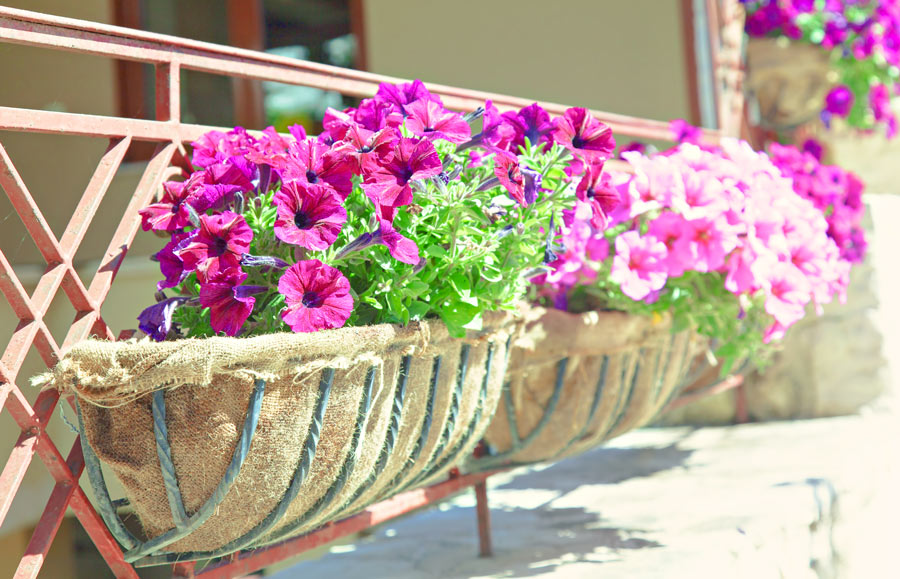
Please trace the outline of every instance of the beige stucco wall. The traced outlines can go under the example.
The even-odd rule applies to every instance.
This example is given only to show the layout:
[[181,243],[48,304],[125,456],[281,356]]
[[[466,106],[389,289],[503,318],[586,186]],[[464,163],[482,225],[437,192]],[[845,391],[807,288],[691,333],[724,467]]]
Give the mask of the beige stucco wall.
[[621,3],[602,0],[567,0],[555,2],[540,0],[455,0],[451,2],[428,2],[420,0],[367,0],[364,4],[369,69],[374,72],[536,99],[664,120],[687,117],[689,110],[680,8],[680,3],[673,0],[630,0]]

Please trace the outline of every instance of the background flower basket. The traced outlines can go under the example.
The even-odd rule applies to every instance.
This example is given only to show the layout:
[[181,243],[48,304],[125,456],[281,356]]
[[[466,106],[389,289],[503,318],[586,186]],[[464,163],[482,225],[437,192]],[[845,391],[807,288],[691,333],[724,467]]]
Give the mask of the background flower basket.
[[650,422],[678,392],[692,358],[703,344],[692,331],[672,332],[670,319],[610,311],[574,314],[558,310],[535,308],[527,312],[524,331],[514,340],[501,403],[485,435],[490,454],[472,460],[468,466],[475,470],[553,460],[585,451],[611,438]]
[[[323,331],[313,334],[273,334],[244,339],[215,337],[203,340],[106,342],[90,341],[77,344],[51,374],[40,378],[48,386],[76,393],[87,470],[106,524],[127,549],[125,559],[140,565],[214,557],[280,540],[352,513],[377,500],[437,478],[466,457],[480,439],[499,400],[513,321],[510,315],[488,315],[484,329],[463,339],[451,338],[441,322],[422,322],[403,327],[388,324]],[[125,528],[112,503],[97,458],[111,468],[124,487],[127,500],[141,522],[144,536],[136,537]]]
[[825,97],[836,81],[833,74],[829,74],[830,69],[828,53],[815,46],[798,43],[792,43],[776,38],[749,38],[747,44],[747,68],[746,85],[752,99],[756,102],[760,126],[773,130],[790,130],[817,119],[822,108]]

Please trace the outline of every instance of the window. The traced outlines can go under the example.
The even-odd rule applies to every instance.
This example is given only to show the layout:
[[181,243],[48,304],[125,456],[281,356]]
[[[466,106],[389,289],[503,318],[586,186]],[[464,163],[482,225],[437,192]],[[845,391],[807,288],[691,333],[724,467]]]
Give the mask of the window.
[[[114,0],[116,24],[153,32],[269,52],[277,55],[352,68],[364,68],[361,13],[362,0],[193,0],[189,2],[174,0]],[[342,108],[355,103],[341,95],[311,88],[245,79],[236,79],[187,70],[181,75],[182,117],[183,122],[221,126],[241,125],[250,128],[262,128],[270,124],[283,131],[291,124],[300,123],[311,133],[319,132],[326,107]],[[154,72],[151,65],[120,61],[118,71],[120,116],[154,119]]]

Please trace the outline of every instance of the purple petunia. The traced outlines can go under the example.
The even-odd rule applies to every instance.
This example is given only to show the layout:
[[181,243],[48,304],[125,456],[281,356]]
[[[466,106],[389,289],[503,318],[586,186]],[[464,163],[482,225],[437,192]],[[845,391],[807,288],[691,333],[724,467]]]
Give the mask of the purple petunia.
[[198,272],[198,277],[201,281],[222,271],[239,267],[241,258],[248,250],[253,233],[243,216],[229,210],[217,215],[201,215],[199,228],[188,244],[174,252],[183,262],[186,270]]
[[294,332],[314,332],[319,330],[342,327],[352,312],[353,304],[349,282],[340,271],[317,260],[306,260],[297,262],[286,270],[278,282],[278,291],[285,296],[285,308],[282,313],[282,317]]
[[615,140],[609,127],[592,116],[585,108],[568,108],[564,115],[557,119],[557,126],[553,135],[555,140],[571,151],[576,156],[595,162],[608,160],[615,148]]
[[290,181],[283,184],[279,192],[275,194],[273,201],[277,208],[277,216],[274,227],[276,237],[283,242],[314,250],[324,250],[334,242],[347,218],[347,213],[337,192],[330,187],[322,185],[313,185],[299,181]]
[[396,208],[410,204],[413,198],[410,182],[436,176],[441,173],[442,163],[432,143],[428,141],[409,138],[403,138],[398,141],[390,155],[389,159],[370,175],[363,187],[366,193],[379,209],[379,216],[392,222]]

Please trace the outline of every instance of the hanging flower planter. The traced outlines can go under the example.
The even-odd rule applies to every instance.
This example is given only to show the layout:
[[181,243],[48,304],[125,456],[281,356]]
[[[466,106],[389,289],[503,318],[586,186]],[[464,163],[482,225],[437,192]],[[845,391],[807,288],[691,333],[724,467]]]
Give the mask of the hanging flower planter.
[[790,130],[819,118],[826,96],[835,83],[834,75],[829,74],[830,70],[828,53],[816,47],[798,43],[788,43],[784,39],[768,38],[750,38],[747,43],[747,69],[746,84],[751,101],[755,103],[760,126],[773,130]]
[[609,439],[646,424],[658,415],[679,392],[688,365],[703,343],[691,331],[672,333],[670,321],[610,311],[579,314],[536,308],[528,312],[523,333],[514,340],[501,401],[496,414],[485,434],[489,453],[471,460],[467,467],[477,470],[554,460],[586,451]]
[[[142,565],[216,557],[290,537],[355,512],[377,500],[439,477],[470,453],[480,439],[498,402],[505,369],[512,317],[497,314],[483,330],[465,339],[451,339],[442,323],[418,323],[405,328],[389,325],[333,330],[310,335],[276,334],[246,339],[216,338],[155,343],[147,340],[115,343],[90,341],[77,344],[47,379],[52,386],[75,393],[87,470],[100,511],[113,534],[126,547],[125,560]],[[123,486],[128,505],[141,521],[142,537],[127,530],[111,499],[99,462],[106,464]]]
[[[142,227],[169,239],[155,256],[164,279],[157,283],[157,301],[137,317],[146,339],[116,343],[90,341],[76,345],[42,382],[76,395],[86,467],[106,524],[126,549],[125,561],[148,565],[214,557],[279,541],[351,514],[373,502],[406,489],[429,484],[462,462],[481,438],[499,400],[514,323],[513,311],[550,256],[548,232],[578,200],[572,177],[608,159],[615,145],[608,127],[577,107],[554,119],[536,104],[502,114],[489,102],[466,117],[444,109],[440,98],[419,82],[385,85],[356,109],[326,111],[322,135],[310,136],[298,125],[282,136],[271,127],[255,136],[241,128],[209,132],[192,144],[192,171],[164,184],[161,199],[140,210]],[[128,531],[109,496],[101,462],[118,478],[143,530],[139,537]],[[482,132],[472,136],[470,123],[483,115]]]

